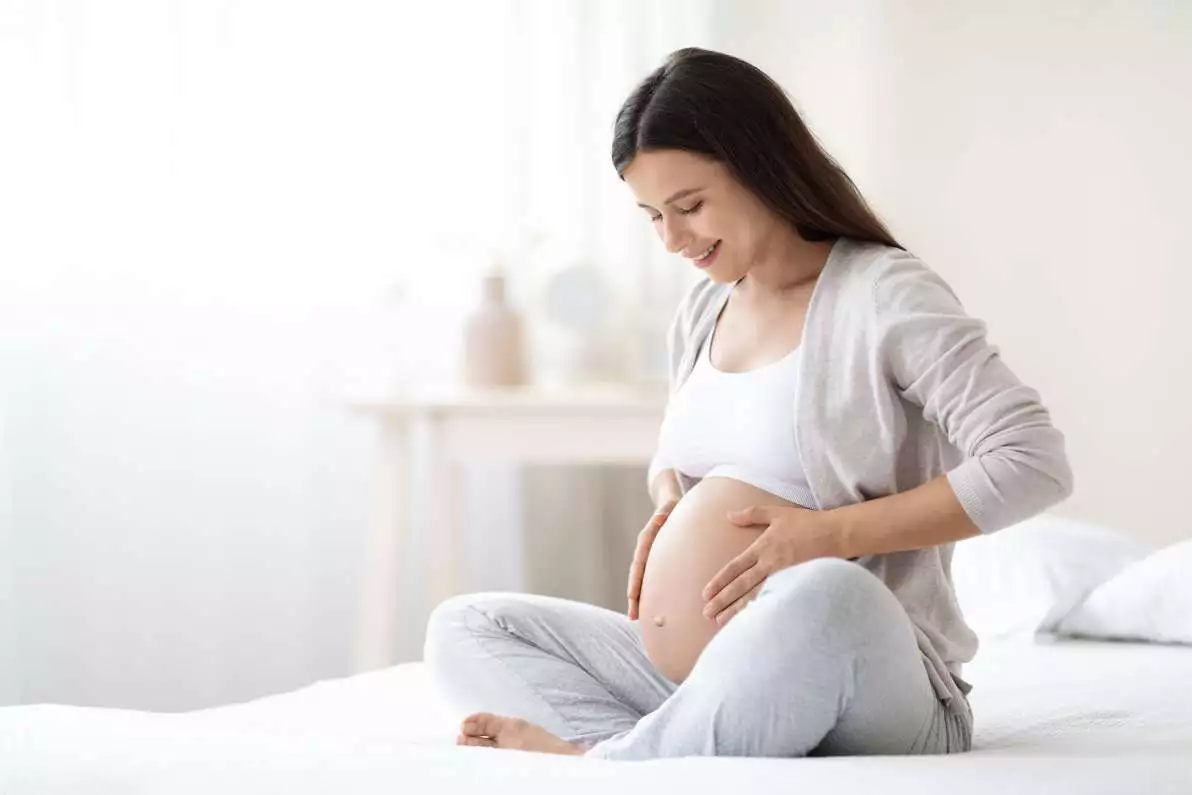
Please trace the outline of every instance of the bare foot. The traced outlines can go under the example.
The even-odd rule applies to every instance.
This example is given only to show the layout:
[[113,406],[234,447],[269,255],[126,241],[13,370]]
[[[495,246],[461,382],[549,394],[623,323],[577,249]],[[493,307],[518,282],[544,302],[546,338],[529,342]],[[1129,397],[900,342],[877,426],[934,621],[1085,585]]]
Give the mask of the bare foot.
[[456,741],[457,745],[479,746],[567,755],[584,755],[584,750],[579,746],[561,739],[538,726],[520,719],[495,715],[488,713],[476,713],[465,718],[461,726],[461,732]]

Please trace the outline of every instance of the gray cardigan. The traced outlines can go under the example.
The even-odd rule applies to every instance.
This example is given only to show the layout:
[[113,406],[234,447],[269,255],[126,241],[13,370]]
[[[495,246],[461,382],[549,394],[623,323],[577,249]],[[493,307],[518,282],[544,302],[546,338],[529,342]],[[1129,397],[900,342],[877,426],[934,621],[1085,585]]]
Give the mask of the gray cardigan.
[[[986,339],[985,323],[966,315],[950,287],[915,257],[900,249],[841,238],[835,244],[813,290],[804,326],[800,383],[791,417],[816,510],[827,510],[909,490],[945,474],[970,519],[985,534],[1026,519],[1070,495],[1073,483],[1062,434],[1054,428],[1037,392],[1021,383]],[[962,617],[951,583],[952,544],[861,558],[857,561],[882,579],[909,612],[936,693],[956,710],[967,711],[968,685],[959,679],[962,665],[976,653],[977,639]],[[695,356],[735,286],[703,279],[683,299],[667,336],[672,396],[693,369]],[[649,481],[668,464],[657,453],[649,468]],[[698,482],[677,472],[684,493]]]

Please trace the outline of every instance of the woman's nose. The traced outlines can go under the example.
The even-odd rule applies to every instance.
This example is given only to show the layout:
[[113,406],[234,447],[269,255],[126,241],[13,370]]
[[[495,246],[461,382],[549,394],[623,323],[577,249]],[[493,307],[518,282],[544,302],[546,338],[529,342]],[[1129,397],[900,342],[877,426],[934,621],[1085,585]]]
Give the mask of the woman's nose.
[[668,252],[673,254],[681,252],[688,242],[690,236],[682,224],[670,219],[663,218],[661,234],[663,239],[664,244]]

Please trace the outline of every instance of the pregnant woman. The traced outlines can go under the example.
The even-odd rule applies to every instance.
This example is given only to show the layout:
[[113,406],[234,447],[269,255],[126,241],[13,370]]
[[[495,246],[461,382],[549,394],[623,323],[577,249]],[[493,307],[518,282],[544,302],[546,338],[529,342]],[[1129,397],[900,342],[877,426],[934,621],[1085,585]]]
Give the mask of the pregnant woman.
[[836,163],[821,150],[778,85],[751,65],[723,54],[688,48],[674,53],[636,88],[618,114],[612,147],[613,163],[668,250],[686,258],[703,276],[682,302],[669,332],[671,394],[647,484],[657,509],[639,536],[628,584],[628,615],[556,598],[511,594],[465,595],[440,604],[429,621],[425,657],[440,686],[464,715],[458,743],[626,760],[688,755],[933,754],[968,750],[973,722],[961,669],[978,644],[959,611],[949,575],[953,542],[1020,522],[1069,495],[1072,481],[1062,442],[1036,392],[1019,382],[943,280],[895,241]]

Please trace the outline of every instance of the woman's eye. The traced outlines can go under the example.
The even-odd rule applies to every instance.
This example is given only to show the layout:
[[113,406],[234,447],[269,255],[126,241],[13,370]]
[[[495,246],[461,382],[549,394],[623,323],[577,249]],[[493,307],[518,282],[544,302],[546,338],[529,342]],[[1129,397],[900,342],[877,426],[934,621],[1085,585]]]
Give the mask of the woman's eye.
[[[703,205],[703,201],[700,201],[689,208],[677,208],[677,211],[682,215],[689,215],[698,212]],[[648,216],[651,223],[657,223],[662,220],[662,214],[660,213]]]

